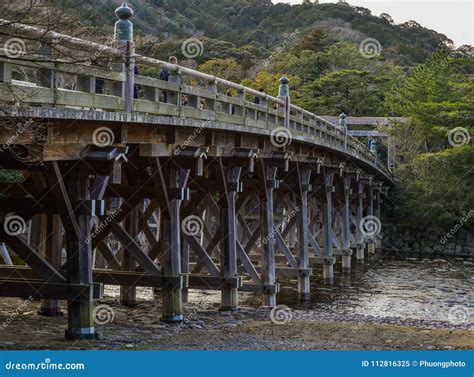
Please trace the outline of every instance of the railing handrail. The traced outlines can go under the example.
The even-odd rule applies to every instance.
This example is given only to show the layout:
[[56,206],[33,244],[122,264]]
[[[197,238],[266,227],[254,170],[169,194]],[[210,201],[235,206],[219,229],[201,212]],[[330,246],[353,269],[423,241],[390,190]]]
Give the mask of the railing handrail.
[[[32,26],[0,19],[0,27],[8,29],[9,35],[17,37],[26,37],[37,40],[44,41],[49,41],[60,46],[73,49],[79,49],[90,52],[99,52],[107,57],[123,58],[123,53],[120,49],[74,37],[52,31],[39,28]],[[266,93],[211,75],[185,67],[173,64],[157,59],[136,54],[131,57],[139,64],[164,68],[179,75],[183,75],[215,85],[220,85],[224,87],[234,89],[243,94],[244,102],[246,93],[259,97],[264,100],[273,102],[275,104],[284,105],[285,101],[277,97],[272,96]],[[360,152],[380,170],[382,170],[386,175],[390,175],[386,168],[377,160],[365,145],[355,138],[345,133],[344,129],[317,115],[296,105],[290,104],[290,109],[326,126],[328,130],[331,130],[341,137],[347,137],[348,144],[352,144],[358,152]],[[60,62],[66,64],[74,62],[62,61],[53,58],[47,62]]]

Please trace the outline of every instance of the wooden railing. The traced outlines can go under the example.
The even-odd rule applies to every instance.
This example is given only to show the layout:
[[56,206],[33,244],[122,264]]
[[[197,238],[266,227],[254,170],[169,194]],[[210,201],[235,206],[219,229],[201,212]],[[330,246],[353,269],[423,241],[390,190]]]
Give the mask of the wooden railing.
[[[270,131],[286,125],[291,134],[307,137],[317,144],[351,155],[375,167],[389,177],[390,173],[386,168],[366,146],[346,133],[345,129],[334,125],[320,117],[297,106],[290,105],[289,120],[286,119],[285,102],[281,99],[226,80],[187,68],[147,57],[134,55],[135,62],[141,71],[154,68],[154,77],[138,75],[133,78],[140,97],[133,100],[133,112],[159,116],[182,117],[254,128]],[[0,50],[0,101],[6,103],[23,103],[32,106],[83,109],[92,111],[123,112],[125,108],[124,95],[126,78],[123,67],[123,53],[119,49],[93,43],[52,32],[41,34],[38,29],[23,25],[7,26],[19,37],[25,33],[29,38],[39,37],[43,42],[45,37],[60,48],[50,48],[49,51],[59,51],[64,48],[83,51],[85,57],[72,60],[49,54],[24,54],[13,58],[4,50]],[[90,54],[111,59],[107,67],[90,66]],[[171,73],[169,81],[160,80],[155,73],[166,67]],[[253,99],[260,96],[260,104],[253,103]]]

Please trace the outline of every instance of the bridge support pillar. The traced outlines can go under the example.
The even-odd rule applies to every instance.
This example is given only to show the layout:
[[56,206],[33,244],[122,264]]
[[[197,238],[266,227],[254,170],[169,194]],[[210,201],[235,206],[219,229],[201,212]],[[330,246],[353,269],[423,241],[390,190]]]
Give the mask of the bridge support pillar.
[[[261,214],[261,244],[263,245],[262,268],[262,278],[263,284],[268,286],[275,285],[276,281],[275,256],[274,241],[274,220],[273,216],[274,212],[273,207],[273,189],[277,187],[279,182],[276,178],[277,168],[275,167],[265,167],[265,190],[261,196],[260,204]],[[276,306],[276,293],[270,292],[264,292],[263,305],[272,307]]]
[[[300,270],[309,270],[308,230],[308,191],[311,174],[311,169],[306,169],[298,170],[299,175],[300,197],[296,196],[298,199],[295,205],[300,207],[298,212],[297,227],[297,232],[298,238],[297,242],[298,258],[298,266]],[[299,272],[298,281],[298,294],[301,299],[309,299],[310,293],[310,275]]]
[[[74,284],[91,285],[90,295],[74,300],[68,301],[68,327],[65,334],[67,340],[88,339],[97,339],[98,335],[95,331],[93,314],[92,275],[92,247],[91,243],[86,241],[91,239],[91,216],[79,214],[75,216],[77,219],[77,227],[73,224],[71,229],[65,225],[67,232],[67,240],[68,276],[69,282]],[[88,200],[90,197],[90,182],[88,169],[81,165],[69,171],[66,177],[67,181],[67,187],[69,198],[65,200],[74,201]],[[73,235],[75,232],[75,228],[78,232],[75,238]],[[63,219],[63,224],[69,220]]]
[[329,173],[325,173],[325,201],[323,209],[324,242],[324,248],[323,252],[324,256],[323,273],[323,279],[325,283],[330,285],[334,284],[334,271],[333,248],[333,232],[332,228],[333,218],[332,211],[333,207],[332,198],[334,174],[333,172]]
[[376,207],[375,209],[376,213],[376,217],[379,219],[380,223],[380,229],[378,229],[378,233],[376,236],[376,240],[375,249],[376,253],[381,253],[382,249],[382,236],[381,231],[382,225],[381,220],[381,205],[382,201],[381,197],[381,193],[380,189],[378,189],[376,195]]
[[[369,196],[368,211],[368,215],[371,220],[369,221],[377,220],[379,219],[374,219],[374,200],[375,198],[374,193],[374,189],[371,182],[369,189]],[[374,255],[375,253],[376,235],[375,233],[370,235],[370,237],[368,241],[368,254],[370,255]]]
[[[176,196],[169,198],[167,205],[168,208],[162,211],[160,226],[160,237],[162,237],[161,247],[162,263],[162,271],[164,275],[171,276],[181,276],[181,226],[180,213],[181,199]],[[171,288],[163,287],[162,292],[162,320],[171,323],[181,323],[184,319],[182,301],[182,288]],[[178,189],[184,190],[189,174],[188,170],[169,168],[169,178],[170,188],[175,191]],[[161,169],[161,165],[157,168]]]
[[[62,250],[62,227],[59,215],[48,215],[43,218],[43,225],[45,225],[45,234],[42,232],[45,236],[44,245],[46,258],[53,267],[60,269],[62,260],[61,252]],[[43,316],[52,317],[63,316],[60,305],[60,300],[42,300],[40,309],[38,313]]]
[[347,273],[351,270],[351,261],[352,251],[350,247],[350,209],[351,177],[344,177],[344,193],[343,216],[342,228],[343,242],[342,267],[343,271]]
[[[120,291],[120,301],[122,305],[132,308],[136,306],[136,287],[125,286],[121,286]],[[137,205],[130,213],[125,222],[125,227],[130,235],[132,237],[136,240],[137,235],[139,226],[138,222],[139,216],[139,209]],[[122,245],[122,257],[121,266],[123,271],[135,271],[137,265],[135,259],[127,249],[127,245]]]
[[[222,178],[226,180],[226,188],[231,187],[226,192],[221,201],[220,219],[221,239],[221,268],[224,278],[233,278],[237,277],[237,246],[236,242],[237,236],[236,199],[239,183],[242,168],[238,167],[229,167],[225,173],[223,167],[222,170],[225,176]],[[226,287],[221,290],[221,310],[238,310],[238,289]]]
[[356,259],[359,264],[365,263],[365,246],[364,235],[362,231],[362,224],[364,213],[364,187],[363,183],[359,182],[358,185],[358,193],[357,197],[358,201],[357,203],[356,220],[357,224],[356,225],[356,236],[357,240],[356,255]]

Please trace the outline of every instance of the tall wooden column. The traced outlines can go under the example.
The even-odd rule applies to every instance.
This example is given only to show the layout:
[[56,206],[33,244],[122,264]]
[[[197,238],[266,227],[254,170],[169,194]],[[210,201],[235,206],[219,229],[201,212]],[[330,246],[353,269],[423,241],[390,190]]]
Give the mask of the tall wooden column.
[[[162,262],[162,269],[163,275],[172,276],[181,276],[181,229],[180,210],[181,202],[183,197],[182,193],[189,177],[189,171],[185,171],[181,169],[169,168],[164,173],[170,175],[162,177],[169,183],[166,189],[168,197],[167,207],[162,212],[160,226],[160,237],[162,237],[161,248]],[[182,288],[170,287],[163,287],[162,292],[162,320],[166,322],[175,323],[180,323],[184,319],[182,303]]]
[[[279,181],[276,180],[277,167],[264,167],[265,181],[265,191],[264,191],[260,201],[261,217],[261,244],[263,245],[262,266],[262,280],[264,285],[275,285],[276,281],[275,262],[274,235],[273,202],[273,190],[278,187]],[[276,306],[276,294],[272,292],[264,292],[263,305],[272,307]]]
[[[45,225],[45,229],[44,250],[46,258],[51,265],[59,270],[61,268],[62,260],[62,227],[60,217],[57,215],[48,215],[44,216],[43,225]],[[50,317],[63,316],[60,305],[60,300],[41,300],[41,307],[38,314]]]
[[[130,236],[137,240],[138,231],[139,227],[139,206],[137,205],[130,213],[127,217],[125,221],[125,227]],[[136,307],[136,287],[124,286],[120,286],[120,301],[122,305],[129,307]],[[123,246],[121,262],[122,271],[135,271],[137,264],[131,253],[127,250],[128,246],[124,244]]]
[[332,198],[334,174],[333,172],[329,173],[325,173],[325,199],[323,211],[324,241],[324,248],[323,252],[324,256],[323,271],[323,279],[326,284],[334,284],[334,271],[333,252],[332,229],[333,218],[332,211],[333,207]]
[[[381,205],[382,201],[381,196],[381,189],[379,186],[376,193],[376,199],[375,216],[379,219],[380,223],[381,224],[382,224],[381,213]],[[375,251],[379,254],[382,250],[382,235],[381,230],[383,229],[379,229],[379,230],[375,237],[376,237]]]
[[359,263],[363,264],[365,260],[365,244],[364,235],[361,229],[361,224],[364,214],[364,187],[363,183],[359,182],[358,185],[358,193],[357,197],[358,201],[357,206],[357,214],[356,219],[357,223],[356,230],[357,244],[356,255],[356,259]]
[[351,177],[344,177],[344,193],[343,216],[342,231],[343,239],[342,266],[343,272],[347,272],[351,270],[351,261],[352,251],[350,247],[350,205],[351,183]]
[[[91,229],[90,225],[91,221],[91,216],[87,215],[78,214],[77,217],[78,240],[72,233],[72,229],[68,229],[67,239],[68,277],[70,283],[77,284],[87,285],[91,286],[90,295],[86,297],[68,301],[68,328],[66,331],[66,339],[74,340],[79,339],[97,339],[97,335],[94,327],[92,286],[93,281],[92,272],[92,246],[90,242],[85,242],[90,239]],[[89,173],[85,166],[79,165],[70,171],[67,176],[67,190],[71,201],[78,201],[90,199],[90,190]]]
[[[224,278],[233,278],[237,277],[237,260],[236,239],[237,235],[236,220],[236,197],[239,190],[239,182],[242,168],[238,167],[229,167],[223,177],[226,181],[226,194],[222,196],[220,213],[221,249],[221,270]],[[232,288],[224,287],[221,292],[221,310],[238,310],[238,292],[237,288]]]
[[[372,185],[372,183],[369,188],[369,196],[368,211],[368,215],[372,220],[374,217],[374,200],[375,198],[374,193],[374,189]],[[370,255],[374,255],[375,253],[375,239],[376,235],[374,234],[368,241],[368,254]]]
[[[295,203],[299,208],[297,222],[297,233],[298,237],[297,241],[298,259],[298,265],[299,269],[307,271],[309,269],[308,230],[308,193],[311,174],[311,170],[306,168],[299,171],[299,177],[298,175],[300,192],[297,196],[297,203]],[[298,293],[300,298],[304,299],[308,299],[310,294],[310,275],[301,273],[298,277]]]

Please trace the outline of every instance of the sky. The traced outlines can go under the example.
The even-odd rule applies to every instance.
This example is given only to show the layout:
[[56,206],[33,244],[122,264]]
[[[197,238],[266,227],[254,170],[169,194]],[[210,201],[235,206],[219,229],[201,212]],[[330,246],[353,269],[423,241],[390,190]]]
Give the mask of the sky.
[[[452,40],[456,46],[467,44],[474,45],[474,0],[446,0],[442,1],[420,0],[348,0],[349,4],[356,6],[361,6],[370,9],[373,15],[379,16],[382,13],[387,13],[392,16],[396,23],[402,23],[413,19],[426,28],[432,29],[445,35]],[[273,0],[274,3],[281,2],[294,4],[301,3],[303,0],[282,0],[284,1]],[[320,0],[320,3],[334,3],[338,1]]]

